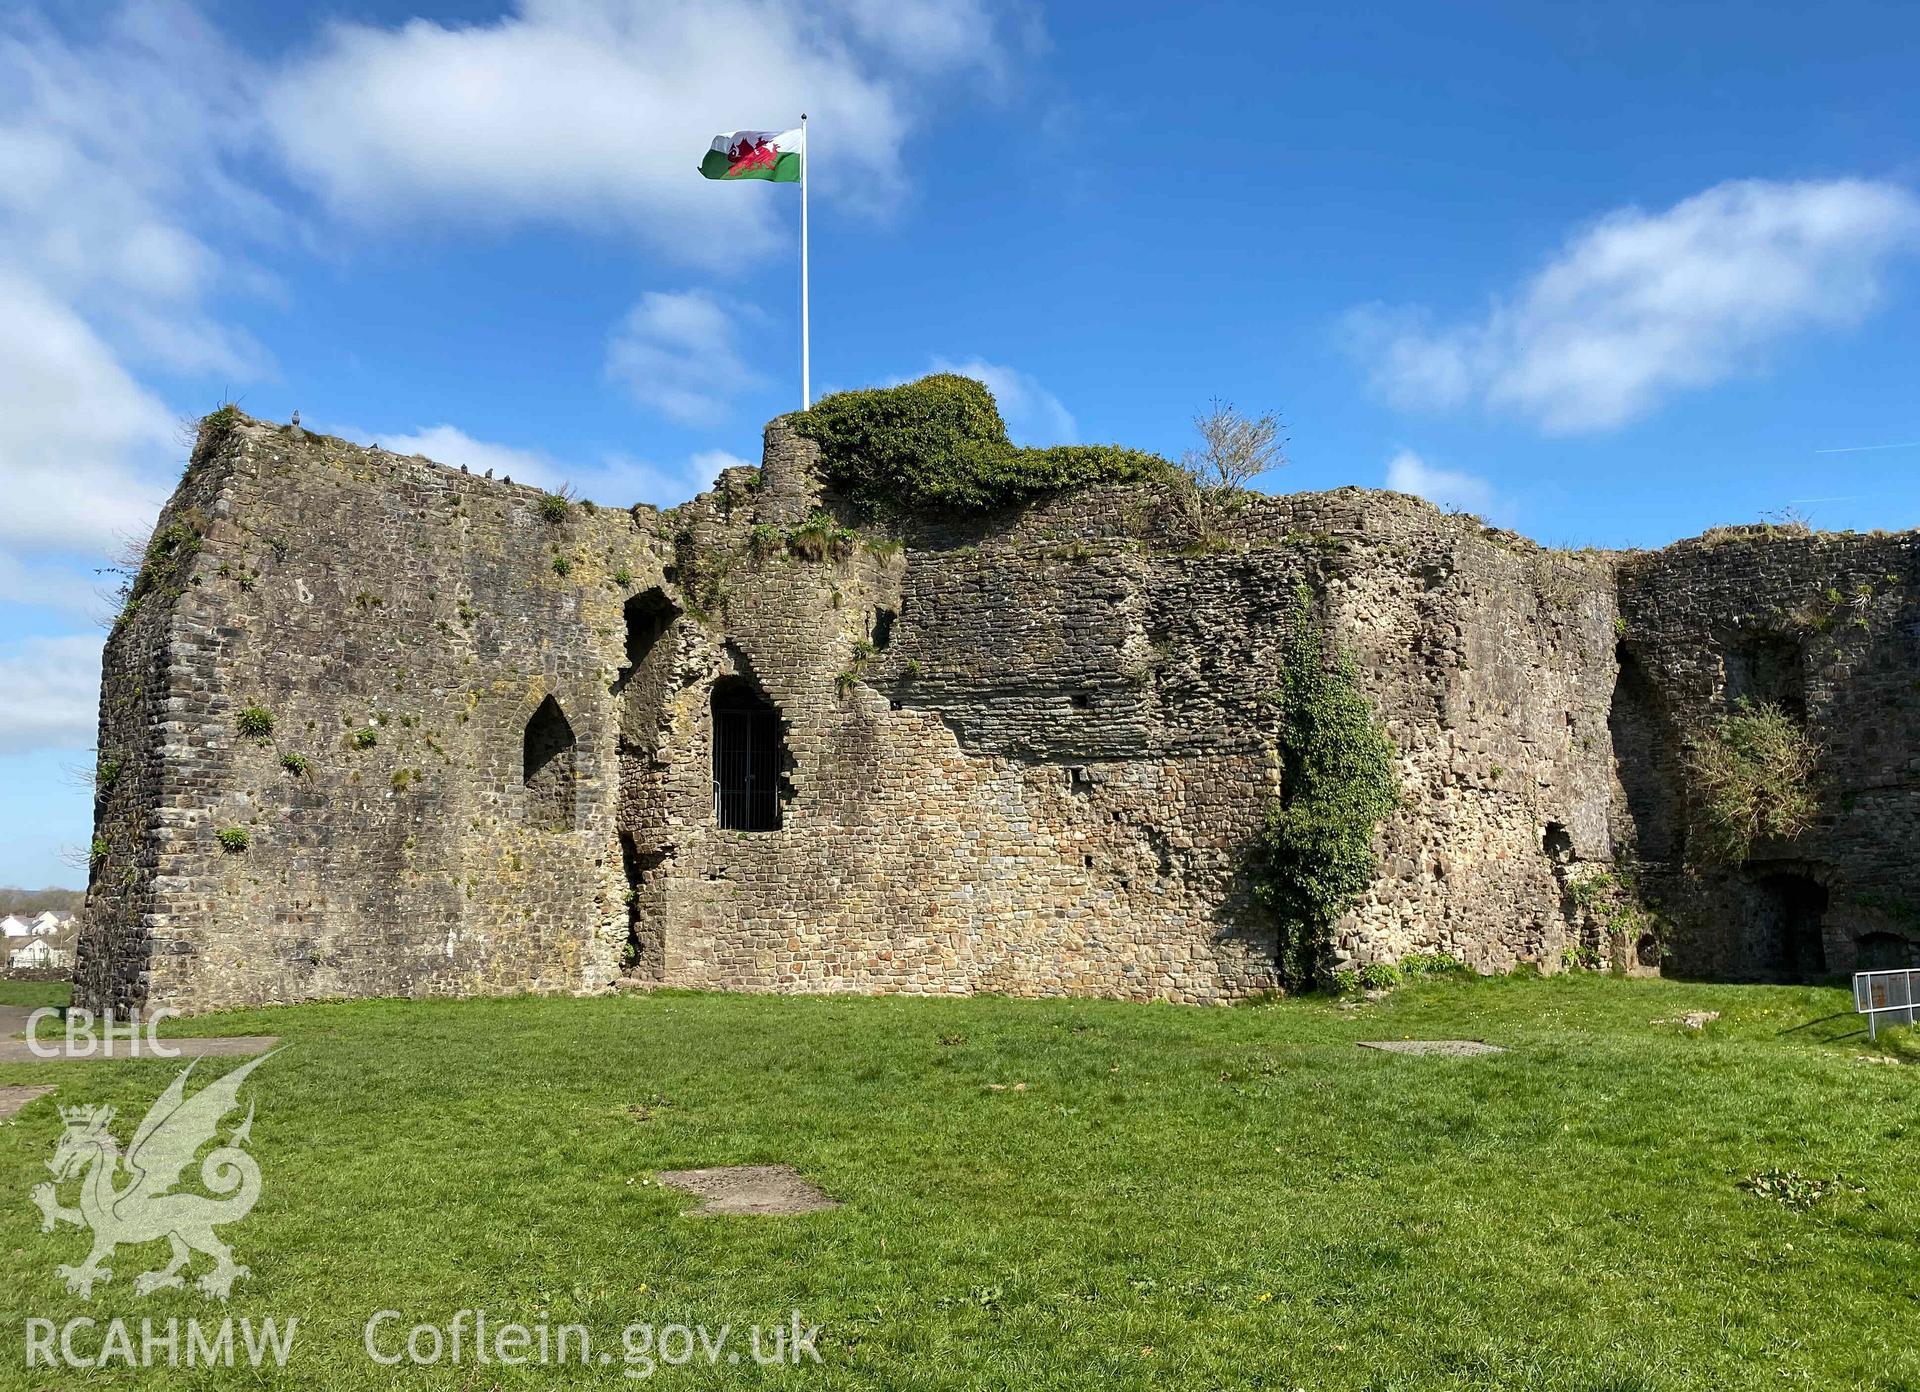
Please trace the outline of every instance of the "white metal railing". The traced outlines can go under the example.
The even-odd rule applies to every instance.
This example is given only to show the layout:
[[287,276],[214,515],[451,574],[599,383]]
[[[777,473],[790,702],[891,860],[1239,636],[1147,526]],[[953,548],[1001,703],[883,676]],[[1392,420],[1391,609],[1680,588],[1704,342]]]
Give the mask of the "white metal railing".
[[1882,1014],[1903,1017],[1899,1022],[1911,1025],[1916,1022],[1916,1011],[1920,1011],[1920,968],[1856,972],[1853,977],[1855,1009],[1869,1018],[1870,1038],[1877,1038],[1877,1021]]

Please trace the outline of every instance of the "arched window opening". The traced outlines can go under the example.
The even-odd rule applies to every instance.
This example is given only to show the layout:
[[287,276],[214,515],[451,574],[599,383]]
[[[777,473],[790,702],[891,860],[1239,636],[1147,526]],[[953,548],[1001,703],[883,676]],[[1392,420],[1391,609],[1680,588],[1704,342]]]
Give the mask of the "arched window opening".
[[716,683],[712,694],[714,799],[716,823],[722,829],[746,831],[775,830],[781,826],[783,779],[787,755],[778,710],[745,677],[727,677]]
[[550,695],[545,698],[529,720],[523,738],[523,777],[526,793],[527,821],[534,826],[547,831],[569,831],[576,828],[576,798],[577,764],[575,735],[558,702]]
[[680,613],[660,588],[656,587],[632,596],[624,606],[625,629],[625,664],[619,672],[614,689],[617,694],[646,662],[661,638],[666,634]]

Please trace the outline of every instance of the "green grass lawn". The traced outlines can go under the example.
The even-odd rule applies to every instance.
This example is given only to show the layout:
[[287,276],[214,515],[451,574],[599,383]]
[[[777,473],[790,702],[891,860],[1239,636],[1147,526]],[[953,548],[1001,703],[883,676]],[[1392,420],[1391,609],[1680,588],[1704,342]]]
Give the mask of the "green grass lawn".
[[[278,1033],[290,1045],[252,1076],[264,1198],[227,1236],[251,1270],[224,1311],[188,1291],[136,1297],[131,1278],[164,1258],[164,1244],[122,1251],[91,1303],[65,1294],[52,1267],[84,1256],[85,1236],[70,1226],[44,1236],[28,1197],[61,1128],[52,1103],[114,1102],[122,1141],[177,1069],[161,1062],[0,1067],[0,1082],[57,1081],[60,1090],[0,1130],[11,1198],[0,1207],[0,1286],[11,1296],[0,1386],[624,1386],[620,1368],[375,1367],[361,1351],[363,1323],[382,1307],[443,1326],[464,1306],[510,1321],[585,1324],[611,1350],[627,1323],[819,1324],[822,1365],[779,1374],[749,1366],[658,1368],[668,1386],[1054,1387],[1571,1390],[1920,1387],[1920,1178],[1912,1157],[1920,1072],[1861,1062],[1866,1039],[1843,991],[1568,978],[1424,982],[1356,1010],[1313,999],[1224,1010],[1095,1002],[702,996],[357,1003],[229,1013],[180,1023],[174,1033]],[[283,1373],[25,1371],[23,1317],[299,1317],[294,1359]],[[838,1210],[785,1219],[679,1217],[691,1200],[648,1182],[661,1169],[778,1162],[795,1165],[843,1203]],[[1354,1047],[1357,1039],[1481,1037],[1511,1052],[1474,1059],[1400,1057]],[[1701,1032],[1651,1022],[1697,1008],[1723,1012]],[[1777,1181],[1756,1194],[1742,1182],[1775,1170],[1842,1185]],[[235,1065],[206,1061],[195,1082]]]
[[42,982],[23,980],[0,979],[0,1005],[15,1005],[29,1007],[68,1005],[71,994],[71,985],[65,982]]

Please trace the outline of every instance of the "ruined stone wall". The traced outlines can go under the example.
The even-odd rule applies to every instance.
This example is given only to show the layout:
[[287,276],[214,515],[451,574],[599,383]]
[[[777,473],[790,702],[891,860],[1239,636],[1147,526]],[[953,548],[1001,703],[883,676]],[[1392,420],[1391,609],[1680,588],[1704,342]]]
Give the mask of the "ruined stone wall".
[[[150,1000],[188,1008],[333,996],[599,989],[620,981],[750,990],[1082,994],[1213,1003],[1275,985],[1276,931],[1250,903],[1247,853],[1280,779],[1274,692],[1299,589],[1357,669],[1398,750],[1403,802],[1378,833],[1381,876],[1336,931],[1346,965],[1448,951],[1478,968],[1632,959],[1633,945],[1607,941],[1567,889],[1678,820],[1642,767],[1673,773],[1672,730],[1686,701],[1718,696],[1687,636],[1733,612],[1755,578],[1684,549],[1630,562],[1623,610],[1615,608],[1617,556],[1560,554],[1401,495],[1356,490],[1249,500],[1200,529],[1180,495],[1151,485],[1088,491],[970,520],[856,519],[817,482],[811,445],[775,421],[762,468],[727,470],[711,493],[668,513],[560,507],[532,489],[245,420],[205,437],[170,512],[201,524],[187,556],[109,642],[101,746],[136,775],[106,792],[80,994],[94,1004]],[[1806,695],[1825,720],[1869,672],[1845,718],[1911,707],[1911,613],[1882,588],[1866,615],[1874,640]],[[1868,811],[1835,835],[1863,876],[1913,829],[1911,804],[1872,792],[1863,755],[1847,785],[1897,818],[1890,830]],[[777,739],[753,785],[777,827],[721,826],[740,729]],[[1627,702],[1615,649],[1622,622],[1644,653]],[[1835,570],[1834,551],[1772,584],[1783,595]],[[273,713],[269,737],[242,735],[236,716],[251,705]],[[1912,569],[1910,542],[1906,551],[1841,570]],[[1738,680],[1777,681],[1765,653]],[[1903,715],[1881,737],[1913,748]],[[219,831],[246,830],[244,850],[223,849]]]
[[104,652],[87,913],[81,915],[75,979],[80,1001],[123,1006],[145,998],[150,960],[171,955],[177,942],[191,951],[191,933],[178,937],[172,932],[173,886],[199,867],[181,853],[192,819],[217,790],[196,783],[190,755],[202,712],[202,674],[217,663],[219,616],[186,602],[204,537],[213,525],[223,472],[204,464],[190,470],[156,522],[139,582],[119,617]]
[[[1607,562],[1563,557],[1411,498],[1358,490],[1253,500],[1225,520],[1213,545],[1195,546],[1181,509],[1154,488],[1065,497],[1028,511],[1009,528],[988,524],[960,551],[910,552],[905,608],[884,673],[919,672],[896,685],[895,699],[941,712],[964,746],[1058,767],[1098,788],[1158,760],[1177,770],[1202,757],[1225,762],[1205,780],[1215,805],[1210,820],[1189,828],[1146,803],[1115,818],[1140,830],[1135,863],[1152,867],[1185,921],[1232,922],[1269,952],[1235,878],[1268,797],[1278,790],[1272,703],[1297,585],[1308,584],[1336,641],[1355,656],[1364,685],[1402,752],[1403,809],[1381,831],[1383,879],[1339,928],[1339,956],[1356,964],[1442,950],[1487,970],[1531,959],[1556,969],[1567,946],[1561,887],[1569,859],[1607,859],[1606,697],[1611,679],[1611,580]],[[1567,828],[1575,849],[1559,862],[1542,848],[1549,825]]]
[[[1628,561],[1621,572],[1619,739],[1623,788],[1619,829],[1624,856],[1637,860],[1672,920],[1666,966],[1675,972],[1742,977],[1803,977],[1920,962],[1920,602],[1920,541],[1915,534],[1833,535],[1770,527],[1725,528]],[[1687,851],[1687,785],[1681,769],[1685,741],[1743,698],[1777,704],[1804,723],[1821,751],[1815,780],[1823,812],[1812,830],[1792,843],[1759,845],[1743,865],[1701,867]]]
[[[1567,559],[1408,498],[1363,492],[1255,501],[1228,520],[1218,544],[1196,548],[1180,501],[1154,488],[1103,490],[963,523],[905,527],[886,544],[820,556],[751,547],[772,492],[789,522],[835,500],[793,490],[795,440],[773,431],[769,482],[752,508],[707,499],[689,511],[688,570],[728,568],[718,593],[688,601],[725,610],[714,632],[683,632],[682,698],[660,747],[634,781],[648,792],[622,819],[654,857],[639,915],[661,946],[660,980],[737,988],[1069,992],[1220,1001],[1274,985],[1275,932],[1247,902],[1246,854],[1279,779],[1272,694],[1297,586],[1307,583],[1337,640],[1356,654],[1370,692],[1402,748],[1406,805],[1382,833],[1386,877],[1341,927],[1340,954],[1355,963],[1444,950],[1486,969],[1531,959],[1556,969],[1568,944],[1561,885],[1571,859],[1608,857],[1606,699],[1611,683],[1611,573],[1605,562]],[[706,697],[714,675],[749,672],[786,719],[792,764],[785,824],[777,834],[714,829]],[[1550,827],[1567,828],[1573,850],[1558,860],[1543,847]]]
[[[623,882],[613,836],[614,740],[603,711],[619,656],[622,593],[613,572],[660,573],[664,543],[624,512],[543,517],[539,491],[247,421],[203,436],[184,484],[160,525],[189,513],[196,541],[162,588],[116,629],[106,647],[100,755],[138,776],[105,792],[96,831],[107,848],[95,870],[77,977],[85,1002],[124,1005],[143,999],[187,1008],[351,995],[457,993],[582,986],[609,978],[624,939]],[[552,695],[577,736],[566,831],[540,824],[522,776],[526,722]],[[241,733],[236,717],[249,706],[272,713],[273,733],[257,740]],[[222,848],[221,831],[245,832],[244,850]]]

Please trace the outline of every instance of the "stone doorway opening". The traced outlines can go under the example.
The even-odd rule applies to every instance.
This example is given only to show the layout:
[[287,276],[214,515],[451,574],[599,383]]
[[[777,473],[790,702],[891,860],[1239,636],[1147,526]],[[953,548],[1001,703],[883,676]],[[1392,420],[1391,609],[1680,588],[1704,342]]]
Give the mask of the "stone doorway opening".
[[1756,952],[1758,968],[1770,978],[1792,981],[1814,981],[1829,975],[1824,940],[1824,919],[1830,902],[1827,888],[1809,874],[1797,871],[1771,870],[1757,873]]
[[632,596],[624,605],[625,637],[625,663],[618,673],[613,689],[614,695],[619,695],[648,660],[657,645],[680,615],[680,611],[658,586]]

